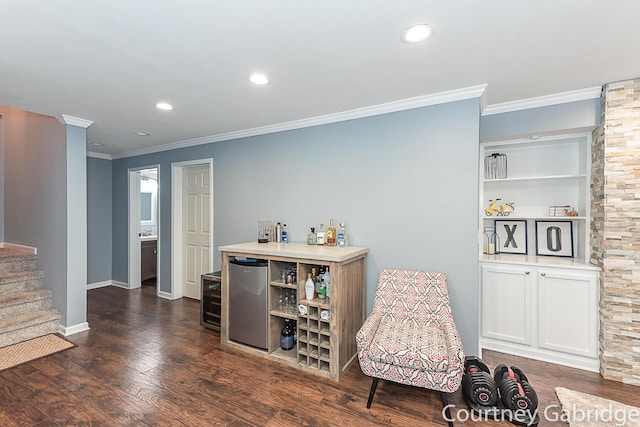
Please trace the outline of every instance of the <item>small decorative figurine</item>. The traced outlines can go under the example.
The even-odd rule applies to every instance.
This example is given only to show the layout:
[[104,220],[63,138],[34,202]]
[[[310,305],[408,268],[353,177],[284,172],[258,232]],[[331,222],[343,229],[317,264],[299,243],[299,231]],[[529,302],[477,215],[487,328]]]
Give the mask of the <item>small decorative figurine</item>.
[[487,216],[491,216],[494,214],[498,214],[500,211],[498,207],[497,206],[497,202],[502,199],[496,199],[494,200],[490,200],[490,203],[488,207],[484,209],[484,211]]
[[570,209],[564,209],[564,212],[566,216],[574,217],[579,216],[578,212],[573,209],[569,210]]
[[483,210],[487,216],[491,216],[495,214],[498,216],[507,216],[511,213],[515,211],[513,204],[515,203],[508,203],[498,206],[498,202],[502,199],[498,198],[494,200],[490,200],[490,203],[488,207]]
[[508,203],[501,205],[499,208],[498,216],[507,216],[511,213],[515,211],[515,208],[513,207],[513,203]]

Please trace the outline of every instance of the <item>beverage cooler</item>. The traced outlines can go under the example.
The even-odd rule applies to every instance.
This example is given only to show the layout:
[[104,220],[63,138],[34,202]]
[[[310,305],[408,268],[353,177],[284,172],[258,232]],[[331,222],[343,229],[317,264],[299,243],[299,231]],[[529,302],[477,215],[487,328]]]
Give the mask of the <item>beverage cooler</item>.
[[229,263],[229,316],[228,331],[230,340],[264,350],[268,350],[268,264],[266,260],[251,258],[235,257]]

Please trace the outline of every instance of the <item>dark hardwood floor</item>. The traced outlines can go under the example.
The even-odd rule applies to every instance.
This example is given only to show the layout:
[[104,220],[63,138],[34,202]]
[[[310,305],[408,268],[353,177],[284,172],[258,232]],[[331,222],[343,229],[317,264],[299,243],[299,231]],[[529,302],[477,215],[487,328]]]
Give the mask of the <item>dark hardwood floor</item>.
[[[353,364],[340,382],[319,378],[273,362],[220,346],[218,333],[201,327],[199,323],[199,306],[197,301],[186,299],[171,301],[158,298],[154,285],[131,291],[111,287],[88,290],[88,319],[91,330],[68,337],[77,347],[0,373],[0,426],[332,426],[444,426],[439,395],[431,391],[381,381],[370,410],[365,407],[371,380],[362,374],[357,363]],[[637,405],[639,388],[601,379],[597,374],[496,353],[487,353],[484,360],[492,367],[500,363],[515,364],[524,370],[540,397],[540,410],[549,405],[558,405],[553,387],[561,386]],[[464,419],[466,407],[459,391],[453,396],[454,412]],[[490,421],[464,421],[455,425],[502,426],[512,424]],[[539,425],[564,425],[544,420]]]

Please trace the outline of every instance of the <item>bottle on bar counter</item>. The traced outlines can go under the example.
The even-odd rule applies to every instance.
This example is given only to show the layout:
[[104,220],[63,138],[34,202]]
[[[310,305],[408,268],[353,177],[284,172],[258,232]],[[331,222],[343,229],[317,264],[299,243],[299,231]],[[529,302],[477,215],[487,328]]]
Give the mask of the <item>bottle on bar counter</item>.
[[337,246],[340,247],[346,247],[348,246],[347,235],[345,225],[342,221],[340,224],[340,228],[337,235]]
[[327,245],[329,246],[336,246],[336,242],[337,236],[336,230],[333,219],[330,219],[329,228],[328,226],[326,235]]
[[310,230],[310,232],[307,237],[307,244],[310,245],[316,245],[317,243],[317,236],[315,231],[315,227],[311,227]]
[[320,227],[317,232],[317,245],[326,245],[326,231],[324,227],[324,224],[321,224]]

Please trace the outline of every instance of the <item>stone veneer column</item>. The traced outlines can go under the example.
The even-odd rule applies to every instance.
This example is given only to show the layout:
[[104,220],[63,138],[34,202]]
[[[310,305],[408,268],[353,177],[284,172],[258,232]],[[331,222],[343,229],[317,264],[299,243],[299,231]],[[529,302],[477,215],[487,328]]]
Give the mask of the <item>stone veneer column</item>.
[[601,102],[601,124],[593,133],[592,159],[591,224],[591,262],[602,269],[600,293],[600,369],[602,377],[640,386],[640,79],[606,84],[603,88]]

